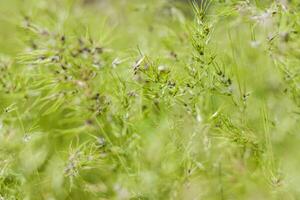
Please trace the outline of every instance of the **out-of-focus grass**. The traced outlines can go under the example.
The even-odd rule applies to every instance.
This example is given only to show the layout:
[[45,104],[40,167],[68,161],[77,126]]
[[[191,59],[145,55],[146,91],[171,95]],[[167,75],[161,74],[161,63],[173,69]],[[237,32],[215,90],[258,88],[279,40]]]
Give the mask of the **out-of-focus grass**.
[[300,19],[299,2],[292,1],[201,1],[197,4],[163,0],[96,0],[92,1],[76,0],[0,0],[0,199],[212,199],[298,199],[300,195],[299,186],[300,180],[298,150],[300,125],[299,121]]

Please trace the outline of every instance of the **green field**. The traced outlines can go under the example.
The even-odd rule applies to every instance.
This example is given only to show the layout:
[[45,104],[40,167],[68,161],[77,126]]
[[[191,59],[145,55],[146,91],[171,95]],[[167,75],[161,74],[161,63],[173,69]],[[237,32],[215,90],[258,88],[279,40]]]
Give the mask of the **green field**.
[[0,200],[186,200],[300,200],[300,0],[200,0],[196,1],[172,0],[0,0]]

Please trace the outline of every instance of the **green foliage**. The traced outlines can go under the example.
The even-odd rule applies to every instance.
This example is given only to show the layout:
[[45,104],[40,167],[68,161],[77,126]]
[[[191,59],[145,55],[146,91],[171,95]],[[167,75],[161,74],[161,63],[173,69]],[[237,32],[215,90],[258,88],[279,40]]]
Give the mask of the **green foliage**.
[[298,152],[300,123],[300,77],[300,4],[296,1],[264,1],[210,0],[187,3],[168,0],[93,0],[0,0],[0,200],[29,199],[211,199],[298,199],[300,195],[299,185],[300,181]]

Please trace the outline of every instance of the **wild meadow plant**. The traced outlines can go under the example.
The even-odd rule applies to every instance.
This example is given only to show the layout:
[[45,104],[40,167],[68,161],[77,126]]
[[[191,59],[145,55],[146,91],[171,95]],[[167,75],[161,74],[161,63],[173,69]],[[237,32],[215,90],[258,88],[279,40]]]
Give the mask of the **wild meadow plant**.
[[33,199],[192,199],[280,199],[295,200],[300,198],[299,148],[300,112],[300,2],[295,0],[260,1],[218,0],[195,1],[159,0],[0,0],[0,200]]

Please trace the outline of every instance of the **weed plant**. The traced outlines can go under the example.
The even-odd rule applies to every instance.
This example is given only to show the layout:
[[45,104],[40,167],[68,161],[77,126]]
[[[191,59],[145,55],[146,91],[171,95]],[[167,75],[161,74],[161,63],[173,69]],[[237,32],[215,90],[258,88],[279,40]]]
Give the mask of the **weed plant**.
[[227,199],[273,199],[296,200],[300,198],[299,146],[300,140],[300,2],[296,0],[252,0],[212,0],[189,2],[172,0],[0,0],[0,200],[117,199],[154,199],[202,200]]

